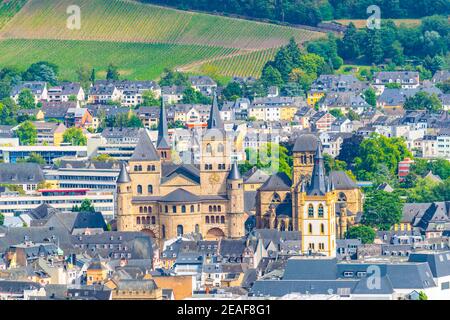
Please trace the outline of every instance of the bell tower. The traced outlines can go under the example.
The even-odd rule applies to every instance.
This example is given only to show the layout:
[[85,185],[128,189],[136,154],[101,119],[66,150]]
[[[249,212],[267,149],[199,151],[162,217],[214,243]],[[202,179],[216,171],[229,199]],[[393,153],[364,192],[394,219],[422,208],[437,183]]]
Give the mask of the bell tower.
[[122,231],[129,230],[133,223],[132,208],[131,204],[132,196],[132,189],[131,180],[125,165],[126,164],[122,163],[120,172],[116,184],[117,182],[117,227],[118,231]]
[[210,113],[207,128],[202,137],[201,143],[200,166],[200,177],[203,193],[206,195],[218,195],[216,194],[227,195],[227,190],[226,182],[230,167],[230,147],[227,142],[226,131],[225,133],[223,122],[220,116],[216,94],[214,94],[213,102]]
[[163,162],[171,160],[171,148],[169,142],[168,128],[166,112],[164,105],[164,99],[161,99],[160,114],[160,119],[158,125],[158,137],[157,141],[156,148],[160,157]]

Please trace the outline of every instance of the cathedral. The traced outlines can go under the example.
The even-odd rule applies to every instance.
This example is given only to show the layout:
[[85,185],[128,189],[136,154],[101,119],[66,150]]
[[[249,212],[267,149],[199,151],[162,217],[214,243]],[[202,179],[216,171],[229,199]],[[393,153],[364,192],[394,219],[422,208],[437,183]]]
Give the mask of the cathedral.
[[245,236],[244,225],[247,217],[244,211],[244,194],[243,181],[236,163],[231,163],[231,145],[228,141],[219,112],[217,97],[214,98],[207,127],[200,142],[200,155],[198,164],[177,164],[172,162],[166,115],[163,102],[161,106],[161,116],[158,127],[158,138],[155,147],[146,131],[142,132],[133,154],[129,161],[129,170],[123,163],[117,182],[117,226],[119,231],[143,231],[160,240],[167,239],[190,233],[201,234],[204,239],[218,239],[224,237],[235,239]]
[[[248,217],[244,210],[244,181],[239,172],[237,163],[231,163],[232,144],[228,141],[215,96],[213,101],[207,126],[198,144],[199,154],[197,164],[176,164],[171,158],[171,147],[169,141],[166,114],[163,102],[161,106],[161,116],[158,127],[158,137],[155,147],[145,129],[141,134],[139,141],[129,162],[129,169],[123,163],[117,182],[117,226],[119,231],[144,231],[159,240],[169,239],[186,234],[197,234],[208,240],[223,238],[237,239],[245,236],[245,223]],[[329,256],[334,256],[336,251],[336,238],[343,238],[349,226],[355,223],[356,216],[362,211],[362,193],[355,183],[345,172],[337,171],[326,175],[321,142],[313,134],[304,134],[297,139],[293,148],[293,166],[292,179],[283,172],[272,174],[256,192],[256,228],[300,231],[302,235],[302,253],[318,253]]]
[[256,227],[283,230],[293,230],[300,231],[302,235],[302,253],[318,253],[329,256],[334,256],[336,251],[336,238],[343,238],[349,226],[354,224],[357,216],[362,210],[362,193],[355,183],[345,172],[339,171],[331,172],[329,176],[326,176],[321,142],[317,137],[311,134],[306,134],[299,137],[296,141],[293,148],[293,169],[292,180],[284,173],[279,172],[271,176],[257,191],[256,208]]

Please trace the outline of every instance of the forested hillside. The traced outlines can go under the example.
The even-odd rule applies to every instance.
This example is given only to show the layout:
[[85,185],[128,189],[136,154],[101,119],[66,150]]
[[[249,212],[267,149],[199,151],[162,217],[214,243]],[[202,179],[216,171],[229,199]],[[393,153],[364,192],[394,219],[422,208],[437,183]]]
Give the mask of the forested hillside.
[[381,10],[381,14],[383,18],[417,18],[437,14],[444,14],[448,15],[450,12],[450,0],[304,0],[300,1],[296,0],[276,0],[272,1],[264,0],[211,0],[207,1],[203,0],[139,0],[143,2],[166,5],[176,7],[180,9],[189,9],[220,13],[241,15],[254,18],[267,19],[277,22],[285,22],[293,24],[316,25],[322,21],[336,19],[363,19],[368,17],[367,8],[371,5],[378,5]]

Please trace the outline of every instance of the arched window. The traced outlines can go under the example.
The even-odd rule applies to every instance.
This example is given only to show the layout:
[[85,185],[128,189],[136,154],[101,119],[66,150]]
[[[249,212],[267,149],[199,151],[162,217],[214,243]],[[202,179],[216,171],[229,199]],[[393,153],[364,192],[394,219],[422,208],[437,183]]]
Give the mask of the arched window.
[[323,223],[322,223],[320,227],[320,231],[322,235],[323,234],[325,233],[325,227]]
[[221,212],[221,206],[219,204],[218,208],[218,212]]
[[201,208],[199,203],[197,206],[197,211],[200,212]]
[[211,153],[212,151],[211,143],[210,145],[209,142],[206,146],[206,151],[205,149],[206,153]]
[[136,219],[136,223],[139,224],[141,224],[141,220],[140,217],[137,217]]
[[168,213],[168,207],[169,206],[165,205],[165,213]]
[[319,204],[318,211],[318,216],[319,218],[323,218],[324,216],[324,208],[322,204]]
[[312,224],[309,224],[308,226],[308,230],[309,234],[312,234]]
[[138,167],[138,171],[142,171],[142,165],[139,165]]
[[212,216],[211,216],[210,220],[211,218],[211,223],[214,224],[215,222],[215,218],[216,217]]
[[148,185],[148,186],[147,190],[148,188],[147,192],[150,194],[153,194],[153,186],[152,185]]
[[148,212],[148,208],[146,207],[144,207],[144,213],[147,213]]
[[134,171],[138,171],[138,166],[136,164],[134,167]]
[[281,220],[280,227],[280,231],[285,231],[286,227],[285,226],[285,221],[283,220]]
[[211,223],[210,222],[209,216],[206,216],[205,219],[205,223],[207,224]]
[[146,224],[150,224],[150,216],[147,216],[146,219]]
[[215,204],[213,207],[213,212],[217,212],[217,207]]
[[182,213],[186,213],[186,206],[184,205],[182,205],[181,210]]
[[313,218],[314,216],[314,208],[312,204],[309,204],[308,209],[308,216],[309,218]]
[[190,207],[190,211],[191,213],[194,212],[194,205],[191,205]]
[[151,220],[152,225],[155,225],[156,223],[156,218],[157,217],[153,216],[152,215]]
[[148,207],[148,213],[152,213],[152,207]]
[[281,202],[281,199],[278,193],[274,193],[272,198],[272,202],[274,203],[278,203]]
[[177,228],[177,236],[182,236],[183,234],[183,227],[182,225],[178,225]]
[[143,207],[141,207],[143,206],[139,207],[139,213],[143,213]]
[[225,222],[225,216],[221,216],[220,220],[223,225]]
[[177,213],[177,206],[175,205],[173,205],[172,208],[173,213]]
[[142,194],[142,187],[143,186],[139,185],[137,187],[137,192],[138,194]]
[[211,204],[209,207],[209,212],[213,212],[211,211],[213,210]]
[[220,216],[216,216],[216,223],[219,223],[220,219]]
[[163,240],[166,236],[166,234],[165,225],[162,225],[161,229],[161,233]]
[[217,148],[217,150],[219,153],[223,153],[224,151],[224,145],[221,143],[220,142]]

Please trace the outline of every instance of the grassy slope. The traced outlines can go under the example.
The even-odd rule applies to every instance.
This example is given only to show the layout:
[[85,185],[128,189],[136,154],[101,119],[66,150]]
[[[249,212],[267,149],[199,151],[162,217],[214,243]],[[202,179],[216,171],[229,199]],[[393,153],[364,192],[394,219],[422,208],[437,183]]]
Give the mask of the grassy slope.
[[1,2],[0,3],[0,29],[16,15],[27,1],[28,0],[10,0],[6,2],[5,1]]
[[[108,63],[115,62],[122,70],[122,74],[128,77],[140,79],[157,77],[165,66],[171,68],[193,65],[192,69],[187,68],[182,70],[194,72],[199,69],[203,61],[214,64],[222,75],[258,75],[261,67],[272,55],[273,49],[282,45],[292,36],[300,43],[323,35],[315,32],[268,24],[203,14],[186,12],[123,0],[30,0],[0,31],[1,46],[4,54],[0,56],[0,66],[13,65],[21,68],[39,60],[46,60],[59,64],[63,78],[75,80],[75,68],[81,64],[101,70],[105,70]],[[78,5],[81,9],[81,30],[71,30],[66,27],[67,14],[66,10],[69,5]],[[14,56],[20,52],[20,60]],[[256,59],[247,59],[253,55]],[[235,56],[242,53],[243,57]]]

